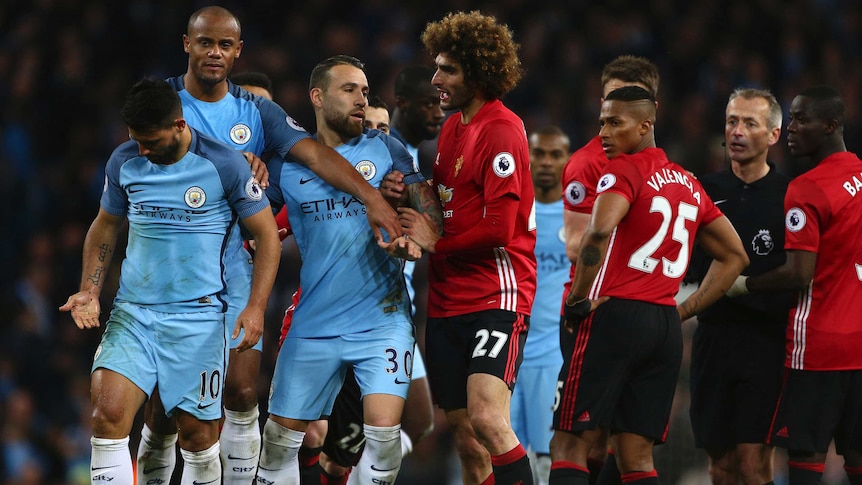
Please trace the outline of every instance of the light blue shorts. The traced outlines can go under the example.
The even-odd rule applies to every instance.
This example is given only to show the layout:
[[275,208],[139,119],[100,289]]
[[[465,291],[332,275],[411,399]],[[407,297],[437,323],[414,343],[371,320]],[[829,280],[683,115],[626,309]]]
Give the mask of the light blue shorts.
[[[235,349],[242,340],[244,336],[244,329],[241,329],[237,339],[232,339],[231,337],[240,313],[244,310],[248,302],[251,290],[252,279],[250,274],[248,277],[236,277],[227,281],[227,290],[225,298],[228,304],[228,306],[225,316],[226,337],[229,345],[228,349]],[[263,346],[263,336],[251,349],[262,352]]]
[[292,338],[289,332],[278,355],[272,383],[269,405],[270,413],[280,417],[311,421],[331,413],[335,398],[340,389],[349,366],[353,366],[362,396],[380,393],[406,398],[413,366],[413,353],[415,341],[412,322],[404,321],[367,331],[326,338]]
[[513,429],[525,449],[530,449],[539,454],[549,454],[549,443],[553,434],[552,426],[553,416],[553,410],[560,366],[533,366],[527,367],[521,366],[517,382],[513,390],[510,408],[510,416]]
[[201,420],[212,420],[221,418],[222,391],[226,365],[224,314],[220,312],[172,313],[158,312],[127,302],[115,302],[100,344],[96,351],[92,369],[104,368],[121,374],[150,396],[157,385],[165,410],[170,417],[178,408]]

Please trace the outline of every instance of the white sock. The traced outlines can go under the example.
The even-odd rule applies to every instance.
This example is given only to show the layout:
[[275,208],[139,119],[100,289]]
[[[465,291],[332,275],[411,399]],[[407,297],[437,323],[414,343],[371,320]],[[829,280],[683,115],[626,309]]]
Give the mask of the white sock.
[[287,428],[269,419],[264,426],[262,438],[263,444],[257,473],[258,483],[264,483],[272,485],[300,485],[300,479],[298,455],[305,433]]
[[251,411],[235,411],[224,409],[225,418],[219,439],[224,480],[223,485],[248,485],[254,480],[257,468],[261,444],[261,435],[258,421],[259,413],[257,404]]
[[402,457],[401,432],[401,424],[390,427],[377,427],[364,424],[363,428],[366,439],[366,443],[360,459],[350,476],[351,481],[355,478],[355,483],[389,485],[394,483],[400,469]]
[[537,455],[536,455],[535,461],[533,461],[536,474],[536,485],[548,485],[552,461],[550,455],[546,454]]
[[91,485],[110,483],[117,485],[132,485],[134,481],[134,475],[129,447],[129,436],[122,439],[110,439],[91,437]]
[[176,464],[176,454],[175,447],[178,437],[177,433],[164,435],[153,432],[145,423],[141,432],[141,440],[138,448],[137,461],[137,484],[158,483],[169,483]]
[[413,445],[412,440],[406,432],[402,429],[400,430],[401,444],[401,448],[402,458],[410,454],[413,450]]
[[196,452],[179,449],[185,463],[180,484],[183,485],[219,485],[221,478],[221,463],[219,459],[219,443],[217,442],[206,450]]

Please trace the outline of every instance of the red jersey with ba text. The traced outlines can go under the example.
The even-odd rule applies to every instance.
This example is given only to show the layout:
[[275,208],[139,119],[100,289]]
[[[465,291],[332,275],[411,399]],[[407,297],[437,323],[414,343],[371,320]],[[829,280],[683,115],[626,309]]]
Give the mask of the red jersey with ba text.
[[[441,131],[433,174],[433,179],[439,191],[444,213],[444,233],[437,245],[437,254],[430,254],[429,277],[428,317],[442,318],[487,310],[499,309],[526,314],[530,313],[536,285],[534,192],[529,167],[529,151],[523,122],[497,99],[485,103],[469,123],[464,125],[457,114],[448,118]],[[447,241],[473,230],[493,230],[479,224],[485,216],[486,207],[503,198],[517,199],[517,212],[510,214],[515,220],[514,234],[504,236],[506,244],[496,247],[489,246],[466,250],[448,246]]]
[[814,168],[790,182],[785,198],[785,249],[818,253],[812,282],[806,290],[801,291],[796,309],[791,309],[787,331],[787,367],[803,370],[862,370],[862,313],[859,308],[862,297],[862,162],[853,153],[841,152],[825,158]]
[[610,296],[664,305],[675,306],[674,298],[687,269],[696,234],[700,227],[711,222],[722,215],[696,179],[688,174],[682,167],[668,160],[663,150],[656,148],[648,148],[634,154],[617,156],[609,161],[597,187],[598,194],[617,193],[630,202],[630,209],[611,234],[606,258],[591,288],[590,297]]
[[[573,153],[567,162],[562,174],[563,201],[565,210],[591,215],[596,196],[596,187],[599,179],[603,173],[608,159],[602,148],[600,136],[596,136],[581,148]],[[561,305],[561,309],[570,290],[575,273],[575,266],[571,264],[569,278],[564,285],[564,291]]]

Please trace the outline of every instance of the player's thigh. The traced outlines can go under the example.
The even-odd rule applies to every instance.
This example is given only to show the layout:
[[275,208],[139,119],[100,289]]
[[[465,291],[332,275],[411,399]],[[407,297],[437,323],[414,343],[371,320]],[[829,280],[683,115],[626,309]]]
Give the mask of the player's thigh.
[[[96,350],[92,367],[93,372],[99,369],[107,369],[123,376],[149,396],[155,387],[158,377],[156,372],[158,357],[154,344],[156,340],[155,326],[158,321],[154,313],[140,306],[125,302],[116,302],[107,322],[99,345]],[[101,385],[100,389],[107,393],[112,390]],[[103,402],[94,402],[95,406],[103,405]]]
[[314,421],[330,413],[349,366],[342,358],[344,343],[340,337],[326,338],[294,338],[288,334],[278,355],[272,380],[268,411],[275,416],[297,420]]
[[782,389],[769,435],[769,444],[790,450],[820,453],[826,453],[842,417],[846,400],[843,385],[842,371],[806,371],[794,369],[786,369]]
[[[373,394],[384,394],[399,397],[402,403],[407,396],[413,367],[415,342],[412,323],[406,320],[399,323],[375,328],[361,333],[344,335],[345,347],[342,358],[353,365],[355,376],[363,397]],[[387,413],[387,409],[382,409],[380,413]],[[398,417],[400,421],[400,410]]]
[[631,316],[629,331],[639,328],[643,332],[639,339],[630,341],[629,352],[638,356],[633,360],[626,388],[620,398],[619,408],[612,422],[611,429],[615,431],[627,432],[651,438],[658,442],[664,442],[682,359],[682,336],[678,313],[675,307],[632,301],[628,301],[626,313]]
[[196,312],[175,314],[165,313],[160,316],[160,331],[159,340],[156,346],[158,357],[157,367],[159,392],[167,414],[171,416],[176,408],[181,409],[195,418],[203,421],[220,419],[222,412],[221,408],[223,389],[227,360],[224,336],[224,314],[217,312]]

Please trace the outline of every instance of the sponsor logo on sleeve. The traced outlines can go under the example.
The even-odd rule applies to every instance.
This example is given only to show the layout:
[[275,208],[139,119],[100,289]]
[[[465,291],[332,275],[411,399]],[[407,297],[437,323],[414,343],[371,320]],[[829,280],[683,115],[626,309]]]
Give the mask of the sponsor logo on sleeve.
[[567,186],[565,190],[565,196],[568,203],[575,206],[583,202],[586,196],[586,190],[584,184],[578,181],[571,181]]
[[513,174],[515,170],[515,161],[513,156],[507,152],[501,152],[494,157],[493,165],[493,169],[496,175],[501,178],[506,178]]
[[245,192],[248,197],[253,200],[258,201],[262,199],[263,195],[263,191],[259,184],[255,182],[254,177],[250,177],[245,185]]
[[604,174],[600,179],[597,185],[597,193],[601,193],[610,188],[614,185],[616,181],[616,177],[612,174]]

